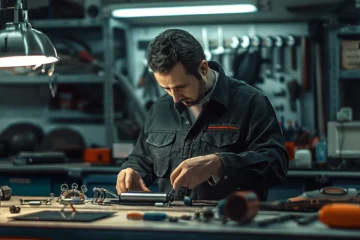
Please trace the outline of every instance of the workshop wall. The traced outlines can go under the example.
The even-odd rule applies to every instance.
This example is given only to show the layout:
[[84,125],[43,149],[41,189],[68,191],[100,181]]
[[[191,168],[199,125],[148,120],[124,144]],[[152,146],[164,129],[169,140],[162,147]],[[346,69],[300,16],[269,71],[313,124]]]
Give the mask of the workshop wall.
[[[144,42],[149,41],[159,33],[169,28],[180,28],[188,31],[192,34],[202,43],[202,29],[206,29],[209,41],[217,43],[218,39],[218,29],[220,26],[223,30],[223,39],[226,41],[231,39],[231,37],[236,36],[240,38],[245,35],[251,36],[258,36],[264,38],[270,35],[274,37],[278,35],[286,37],[287,35],[302,36],[308,36],[307,23],[272,23],[270,24],[239,24],[217,25],[181,26],[143,27],[136,27],[131,30],[131,38],[129,54],[130,61],[129,72],[136,86],[138,84],[144,70],[145,56],[145,50],[139,47],[139,42]],[[276,111],[279,120],[290,121],[294,121],[310,130],[312,133],[314,130],[314,101],[312,91],[304,92],[301,98],[296,101],[295,110],[291,110],[290,95],[287,83],[295,79],[301,86],[301,47],[299,44],[296,49],[296,57],[297,67],[294,71],[290,65],[290,47],[284,47],[284,72],[276,72],[274,68],[272,70],[274,76],[265,76],[264,71],[260,74],[263,78],[263,83],[257,83],[255,86],[260,89],[268,96]],[[139,89],[137,93],[144,102],[152,100],[150,95],[142,89]],[[274,94],[285,91],[285,96],[276,97]],[[274,51],[272,62],[276,62],[276,48]],[[164,93],[162,89],[158,89]]]

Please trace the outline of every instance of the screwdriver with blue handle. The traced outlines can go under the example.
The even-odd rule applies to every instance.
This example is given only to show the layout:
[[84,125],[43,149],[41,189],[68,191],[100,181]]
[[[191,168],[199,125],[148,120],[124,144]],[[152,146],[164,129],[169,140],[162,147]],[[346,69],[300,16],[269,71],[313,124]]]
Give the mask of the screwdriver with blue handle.
[[145,213],[137,212],[131,212],[127,213],[127,219],[136,220],[154,221],[163,221],[167,219],[168,217],[169,216],[165,213],[163,212],[143,212]]

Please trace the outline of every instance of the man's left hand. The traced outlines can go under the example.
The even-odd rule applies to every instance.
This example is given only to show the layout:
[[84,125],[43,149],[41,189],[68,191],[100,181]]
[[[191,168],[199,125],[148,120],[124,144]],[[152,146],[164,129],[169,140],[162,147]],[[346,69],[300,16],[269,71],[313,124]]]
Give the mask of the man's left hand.
[[204,156],[200,156],[188,159],[182,162],[172,173],[170,177],[170,180],[174,190],[177,190],[181,187],[186,187],[190,189],[194,188],[203,182],[207,180],[212,176],[221,176],[223,169],[223,164],[222,160],[218,155],[214,154]]

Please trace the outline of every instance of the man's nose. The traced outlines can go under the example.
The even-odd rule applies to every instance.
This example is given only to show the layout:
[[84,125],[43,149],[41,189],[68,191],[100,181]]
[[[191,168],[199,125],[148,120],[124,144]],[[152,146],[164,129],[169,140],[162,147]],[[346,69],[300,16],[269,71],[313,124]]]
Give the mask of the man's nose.
[[171,94],[173,98],[174,103],[176,103],[180,101],[181,101],[181,95],[175,90],[171,90]]

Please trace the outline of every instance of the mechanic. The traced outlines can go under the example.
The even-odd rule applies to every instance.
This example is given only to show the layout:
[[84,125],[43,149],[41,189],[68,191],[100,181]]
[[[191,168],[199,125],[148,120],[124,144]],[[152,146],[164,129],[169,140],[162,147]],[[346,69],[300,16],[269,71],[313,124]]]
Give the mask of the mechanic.
[[180,200],[181,195],[189,196],[193,199],[218,200],[224,198],[235,190],[251,190],[256,192],[260,200],[266,200],[270,188],[279,185],[286,178],[288,167],[288,157],[283,136],[274,110],[269,100],[262,92],[240,80],[233,79],[227,76],[219,63],[205,60],[204,51],[200,43],[188,32],[180,29],[168,29],[160,34],[151,41],[147,55],[147,61],[158,83],[167,93],[158,100],[149,110],[145,123],[132,152],[127,158],[118,174],[116,187],[118,194],[127,191],[149,191],[148,186],[158,179],[159,191],[166,192],[173,188],[179,193],[176,197]]

